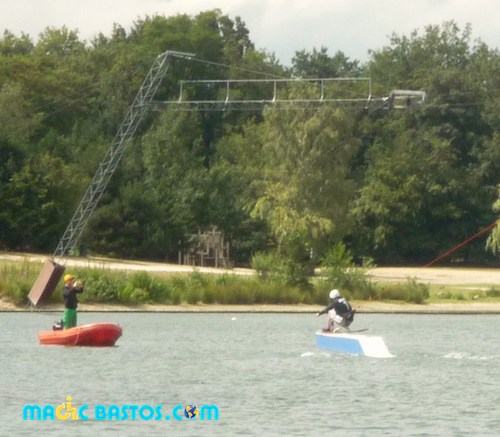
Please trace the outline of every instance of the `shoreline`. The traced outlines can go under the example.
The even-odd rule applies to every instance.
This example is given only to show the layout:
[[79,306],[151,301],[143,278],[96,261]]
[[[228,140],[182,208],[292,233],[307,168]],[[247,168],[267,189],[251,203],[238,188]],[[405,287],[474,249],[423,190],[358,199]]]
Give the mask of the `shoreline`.
[[[465,290],[478,290],[497,289],[500,285],[500,268],[434,267],[394,267],[387,266],[371,268],[366,275],[375,282],[390,284],[412,279],[427,285],[460,287]],[[315,313],[321,310],[324,306],[298,304],[290,305],[272,304],[260,305],[181,304],[175,305],[152,304],[130,305],[80,303],[78,310],[82,312],[126,312],[149,313]],[[445,301],[417,304],[394,301],[361,301],[351,300],[352,305],[358,313],[407,314],[500,314],[500,300],[493,301],[477,299],[464,301]],[[91,257],[87,258],[69,258],[66,264],[76,267],[101,268],[128,271],[145,271],[153,273],[184,273],[197,272],[217,274],[253,275],[253,270],[240,268],[228,270],[206,267],[199,267],[153,262],[116,260],[107,258]],[[17,306],[0,294],[0,312],[63,312],[62,302],[44,305],[38,308],[30,308],[26,306]],[[0,259],[17,262],[23,261],[43,263],[49,256],[38,254],[0,252]]]
[[[323,306],[302,304],[288,305],[277,304],[253,305],[186,304],[172,305],[155,304],[129,305],[99,304],[90,304],[80,303],[78,310],[81,313],[108,313],[112,312],[121,313],[262,313],[285,314],[315,314],[324,308]],[[429,303],[419,304],[376,301],[360,301],[352,300],[351,304],[358,314],[477,314],[500,314],[500,302],[437,303]],[[64,308],[62,304],[49,304],[36,308],[20,307],[0,299],[0,313],[5,312],[62,312]]]

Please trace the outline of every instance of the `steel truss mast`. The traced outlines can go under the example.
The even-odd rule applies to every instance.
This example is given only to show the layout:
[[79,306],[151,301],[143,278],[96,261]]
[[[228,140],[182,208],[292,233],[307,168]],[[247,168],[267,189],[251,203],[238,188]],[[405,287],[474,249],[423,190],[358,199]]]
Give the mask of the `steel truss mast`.
[[80,237],[118,165],[123,155],[128,143],[134,135],[150,106],[152,100],[169,67],[172,57],[188,58],[194,56],[184,52],[166,51],[157,57],[153,64],[119,128],[112,143],[100,164],[88,188],[80,202],[53,255],[54,258],[65,258],[77,243]]

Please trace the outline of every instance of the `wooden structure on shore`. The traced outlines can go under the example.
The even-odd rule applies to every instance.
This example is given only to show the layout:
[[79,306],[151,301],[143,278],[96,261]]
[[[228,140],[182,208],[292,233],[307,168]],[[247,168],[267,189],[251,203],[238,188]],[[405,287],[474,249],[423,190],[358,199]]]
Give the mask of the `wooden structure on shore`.
[[202,232],[199,230],[197,234],[191,234],[189,241],[189,247],[183,251],[179,251],[179,264],[206,267],[226,268],[225,269],[233,268],[234,264],[230,259],[229,254],[229,243],[224,241],[224,234],[214,226],[211,230]]

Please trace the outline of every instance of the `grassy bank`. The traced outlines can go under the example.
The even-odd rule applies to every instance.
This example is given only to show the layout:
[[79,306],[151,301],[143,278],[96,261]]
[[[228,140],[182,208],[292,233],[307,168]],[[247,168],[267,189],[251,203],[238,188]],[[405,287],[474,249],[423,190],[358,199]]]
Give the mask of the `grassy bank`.
[[[129,305],[150,303],[170,305],[203,303],[204,304],[323,304],[325,300],[325,292],[314,287],[299,288],[271,281],[263,281],[254,276],[246,277],[229,274],[220,275],[204,274],[198,272],[169,274],[159,273],[117,271],[104,268],[93,269],[89,268],[72,268],[71,272],[85,283],[85,291],[78,299],[83,303],[108,303]],[[40,263],[0,261],[0,295],[18,305],[27,304],[27,296],[41,269]],[[62,283],[61,282],[51,297],[50,303],[61,302]]]
[[[330,280],[316,277],[299,286],[291,286],[282,281],[263,279],[256,276],[243,276],[231,274],[221,274],[217,275],[197,272],[183,273],[162,273],[139,271],[116,271],[103,266],[99,268],[77,267],[70,271],[85,282],[85,290],[80,299],[81,303],[98,304],[132,305],[153,304],[169,305],[194,304],[247,305],[294,305],[298,304],[313,305],[323,305],[327,303],[328,290],[338,285]],[[342,291],[350,299],[394,302],[423,303],[486,301],[500,302],[500,289],[484,287],[431,286],[419,283],[410,278],[395,284],[375,283],[357,274],[350,278],[345,276]],[[41,264],[37,262],[0,260],[0,297],[22,307],[27,303],[27,296],[41,269]],[[51,298],[51,303],[61,303],[61,283]]]

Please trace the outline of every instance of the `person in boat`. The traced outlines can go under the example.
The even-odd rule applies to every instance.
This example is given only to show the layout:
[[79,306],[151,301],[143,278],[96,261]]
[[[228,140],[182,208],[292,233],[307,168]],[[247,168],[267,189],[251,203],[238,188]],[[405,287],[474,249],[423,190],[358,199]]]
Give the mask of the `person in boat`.
[[[329,305],[324,308],[321,312],[317,313],[317,316],[328,313],[328,323],[327,327],[324,331],[334,332],[338,330],[345,330],[349,331],[349,327],[353,321],[355,311],[351,306],[347,299],[341,296],[339,290],[335,289],[330,291],[329,295],[330,301]],[[334,329],[335,322],[340,327]]]
[[77,294],[82,293],[84,289],[82,281],[79,280],[75,281],[75,277],[71,274],[64,275],[64,281],[63,296],[65,304],[65,308],[63,316],[63,328],[68,329],[77,326],[77,315],[78,299]]

